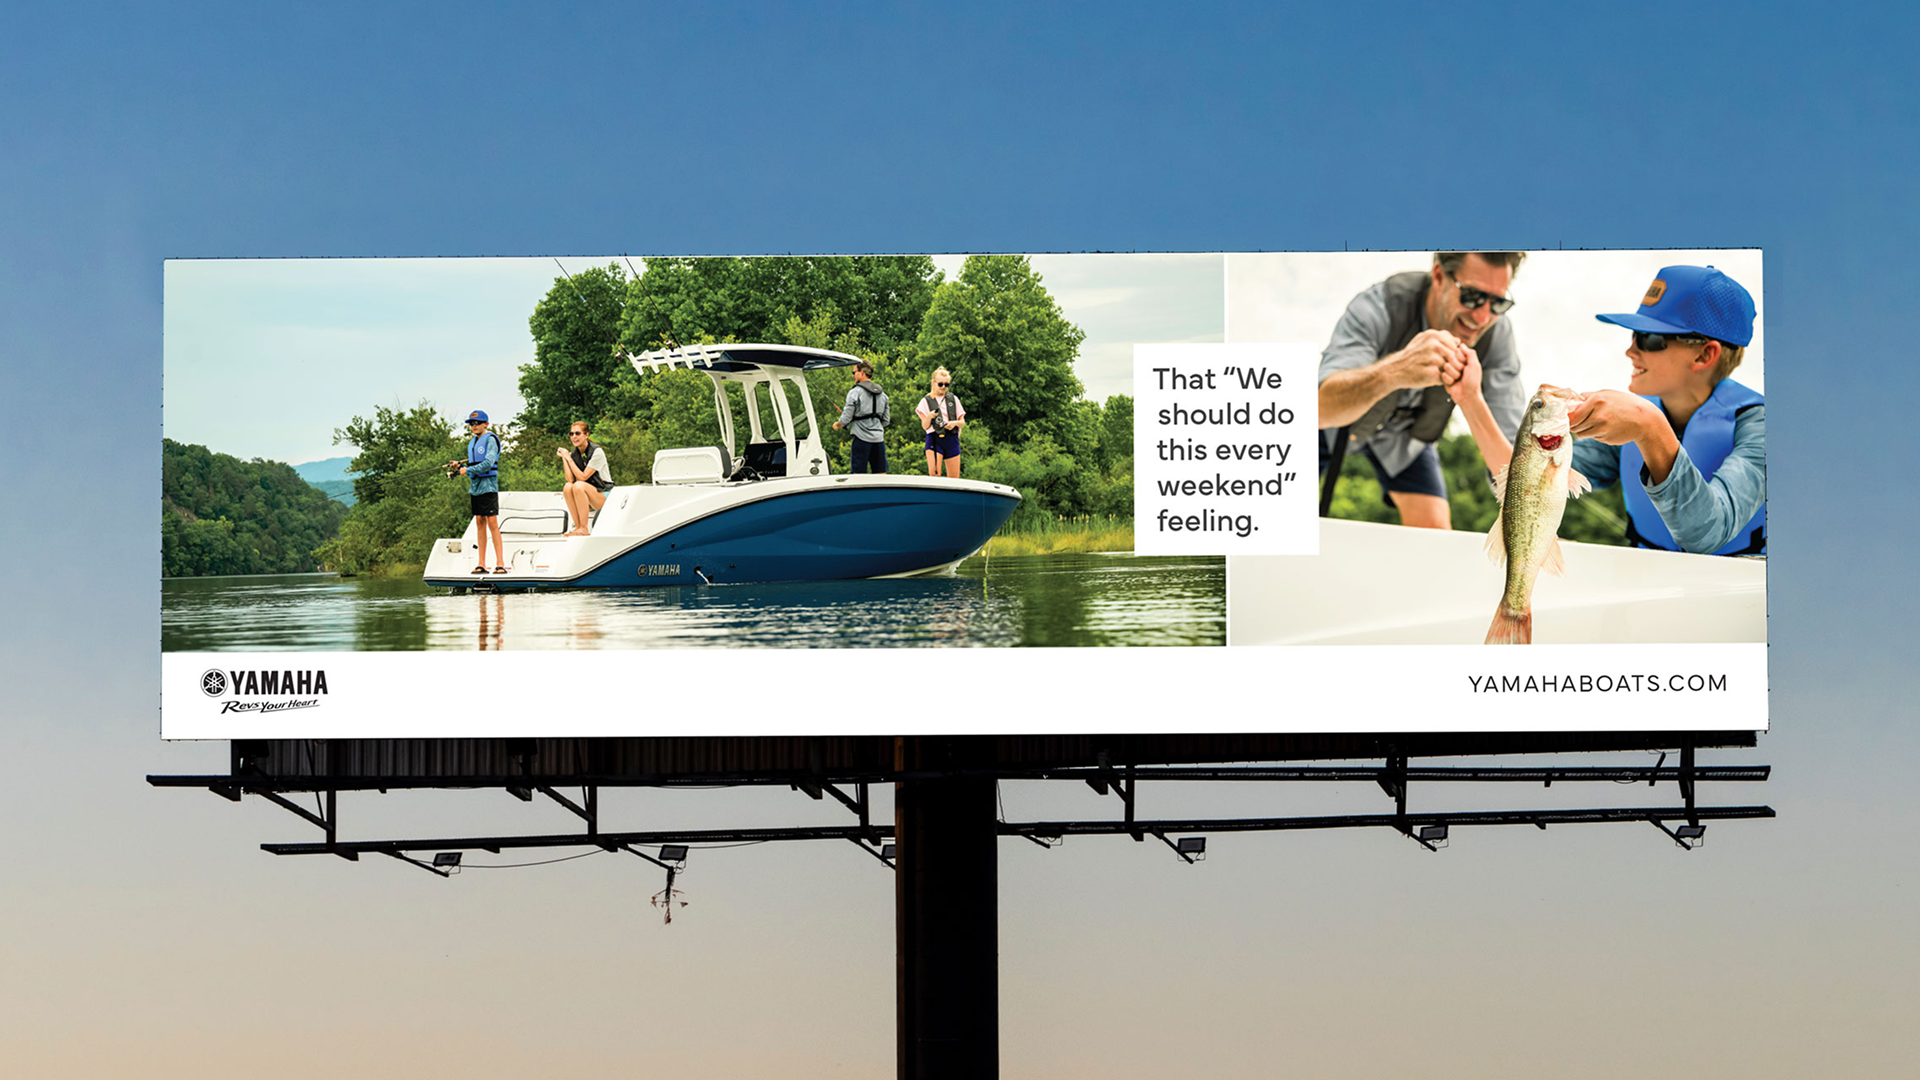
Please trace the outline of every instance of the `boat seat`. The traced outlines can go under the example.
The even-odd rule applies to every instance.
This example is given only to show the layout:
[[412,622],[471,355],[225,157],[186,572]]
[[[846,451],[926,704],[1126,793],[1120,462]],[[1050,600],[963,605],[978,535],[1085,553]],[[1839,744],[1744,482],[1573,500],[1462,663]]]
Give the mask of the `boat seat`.
[[716,446],[661,449],[656,453],[653,466],[652,481],[655,485],[677,484],[718,483],[727,479],[731,463],[725,450]]
[[513,509],[502,507],[499,522],[502,534],[559,536],[571,528],[569,513],[563,508],[551,509]]

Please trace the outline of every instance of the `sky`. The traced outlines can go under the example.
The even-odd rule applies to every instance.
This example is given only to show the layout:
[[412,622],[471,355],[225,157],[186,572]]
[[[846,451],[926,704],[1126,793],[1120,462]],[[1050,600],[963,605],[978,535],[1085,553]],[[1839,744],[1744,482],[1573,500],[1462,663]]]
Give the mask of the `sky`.
[[[279,1077],[588,1074],[883,1076],[892,1071],[892,878],[850,846],[775,845],[701,854],[681,882],[692,905],[660,926],[653,868],[608,856],[439,879],[389,860],[274,859],[256,845],[310,833],[277,807],[146,787],[144,774],[222,771],[226,748],[157,739],[158,479],[165,259],[523,255],[586,251],[1130,251],[1734,247],[1764,251],[1770,438],[1771,730],[1754,750],[1704,754],[1711,763],[1771,763],[1774,780],[1721,798],[1775,805],[1779,819],[1712,827],[1706,848],[1685,854],[1644,825],[1477,831],[1432,856],[1394,835],[1346,832],[1219,838],[1199,867],[1123,839],[1000,845],[1002,1074],[1008,1077],[1907,1077],[1920,1048],[1909,1014],[1920,992],[1915,697],[1910,439],[1920,373],[1908,360],[1920,100],[1907,51],[1920,16],[1889,5],[1666,4],[1654,13],[1493,3],[1477,7],[1209,5],[683,5],[5,6],[0,12],[0,446],[7,458],[0,558],[0,851],[0,1057],[20,1076],[200,1076],[217,1063],[271,1060]],[[561,827],[562,810],[474,792],[350,801],[350,835]],[[610,817],[664,827],[830,820],[796,793],[661,792],[612,799]],[[1382,806],[1358,790],[1154,794],[1165,811]],[[1099,812],[1092,793],[1008,787],[1009,815]]]
[[[354,416],[371,416],[375,405],[404,410],[426,400],[451,420],[479,407],[496,420],[511,420],[525,404],[517,388],[521,367],[535,360],[527,317],[563,274],[615,262],[644,273],[644,258],[554,256],[526,258],[284,259],[177,259],[163,268],[164,437],[238,456],[301,464],[355,453],[332,438]],[[1219,254],[1041,254],[1031,260],[1065,317],[1085,332],[1075,369],[1094,400],[1131,392],[1133,341],[1219,341],[1224,325],[1223,279]],[[950,280],[958,276],[966,257],[941,255],[934,264]]]

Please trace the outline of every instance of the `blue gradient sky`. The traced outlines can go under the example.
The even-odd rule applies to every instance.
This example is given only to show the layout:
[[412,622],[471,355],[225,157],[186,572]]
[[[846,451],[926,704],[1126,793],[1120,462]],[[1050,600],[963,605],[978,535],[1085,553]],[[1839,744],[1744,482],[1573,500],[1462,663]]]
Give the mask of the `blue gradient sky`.
[[[1220,838],[1200,868],[1126,841],[1077,840],[1052,853],[1009,841],[1001,853],[1004,1076],[1906,1077],[1920,1052],[1915,790],[1913,417],[1920,376],[1900,338],[1915,303],[1909,265],[1920,236],[1913,11],[1884,5],[1664,5],[1620,10],[1390,3],[1359,10],[1258,5],[804,5],[334,6],[325,14],[242,5],[0,7],[0,444],[6,459],[0,566],[0,823],[0,1057],[22,1076],[204,1075],[211,1066],[272,1060],[280,1077],[603,1073],[887,1075],[892,1067],[891,879],[856,851],[795,846],[703,854],[684,882],[696,904],[668,931],[645,904],[653,872],[605,857],[443,881],[398,865],[272,859],[253,845],[306,833],[274,807],[145,788],[142,774],[221,769],[222,747],[157,741],[157,541],[162,259],[179,257],[707,252],[1749,246],[1765,249],[1771,453],[1773,729],[1757,751],[1714,758],[1772,762],[1777,822],[1716,826],[1707,849],[1685,856],[1645,827],[1467,832],[1437,858],[1387,834]],[[350,808],[348,831],[559,827],[559,815],[479,794]],[[824,814],[797,796],[675,793],[617,802],[621,821],[712,825]],[[1096,812],[1091,795],[1014,790],[1009,813]],[[1337,805],[1379,809],[1357,790]]]

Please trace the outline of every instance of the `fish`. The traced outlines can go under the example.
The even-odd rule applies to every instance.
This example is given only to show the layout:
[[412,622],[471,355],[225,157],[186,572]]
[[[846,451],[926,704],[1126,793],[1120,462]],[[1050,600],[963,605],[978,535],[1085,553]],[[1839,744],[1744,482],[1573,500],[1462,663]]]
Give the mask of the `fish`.
[[1510,461],[1492,480],[1501,507],[1485,542],[1489,559],[1506,567],[1504,589],[1486,638],[1486,644],[1530,644],[1532,639],[1531,599],[1537,574],[1543,569],[1556,576],[1564,576],[1564,563],[1557,535],[1567,500],[1590,491],[1588,480],[1571,467],[1573,438],[1569,425],[1569,410],[1585,397],[1572,390],[1542,383],[1530,400],[1520,424]]

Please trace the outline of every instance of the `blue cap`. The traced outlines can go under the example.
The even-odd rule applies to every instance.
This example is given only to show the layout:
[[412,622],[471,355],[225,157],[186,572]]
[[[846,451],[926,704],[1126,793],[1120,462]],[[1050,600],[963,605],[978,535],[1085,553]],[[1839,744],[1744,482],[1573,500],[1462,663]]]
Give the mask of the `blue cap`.
[[1751,342],[1756,309],[1749,291],[1716,268],[1680,265],[1662,268],[1648,289],[1636,313],[1600,314],[1596,318],[1631,330],[1667,334],[1696,334],[1745,348]]
[[488,416],[484,411],[475,409],[469,416],[466,421],[467,424],[488,423]]

